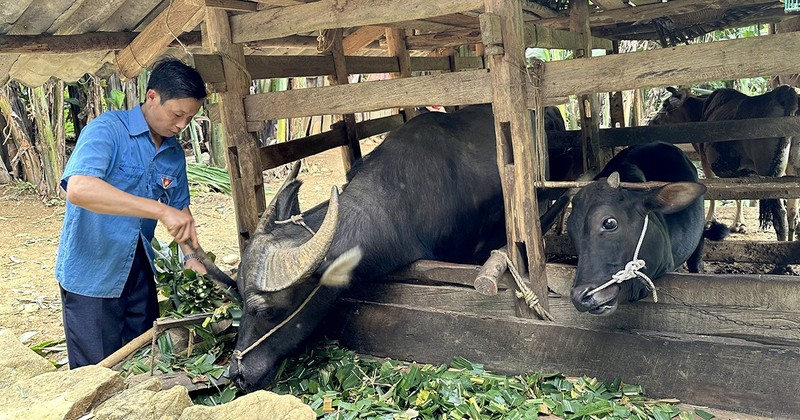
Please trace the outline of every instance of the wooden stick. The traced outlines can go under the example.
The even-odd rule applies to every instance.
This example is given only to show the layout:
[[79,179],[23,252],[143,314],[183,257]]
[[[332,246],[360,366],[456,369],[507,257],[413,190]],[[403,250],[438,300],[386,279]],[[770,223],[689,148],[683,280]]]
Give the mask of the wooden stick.
[[475,280],[474,285],[477,292],[483,295],[490,296],[496,295],[498,291],[497,283],[507,269],[507,261],[503,254],[507,251],[505,247],[498,252],[493,252],[486,262],[481,268]]
[[98,363],[97,365],[102,367],[111,368],[128,357],[135,351],[145,345],[150,343],[154,335],[154,328],[151,328],[134,339],[121,348],[110,355]]

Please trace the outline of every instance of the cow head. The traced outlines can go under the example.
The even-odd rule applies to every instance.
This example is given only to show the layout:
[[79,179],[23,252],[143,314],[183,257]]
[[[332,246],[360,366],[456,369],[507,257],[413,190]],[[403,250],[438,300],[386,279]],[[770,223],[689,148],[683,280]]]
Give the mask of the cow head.
[[578,264],[571,294],[573,304],[579,311],[599,315],[609,314],[616,309],[620,296],[630,301],[642,299],[649,293],[645,282],[636,278],[596,290],[609,281],[632,260],[643,230],[646,214],[649,221],[638,256],[647,265],[641,271],[651,278],[655,278],[674,267],[668,230],[662,215],[680,211],[694,202],[706,191],[702,184],[690,182],[671,183],[659,188],[648,190],[639,190],[620,188],[620,173],[614,172],[606,179],[596,181],[583,188],[573,199],[573,208],[567,224],[568,234],[578,253]]
[[659,125],[699,121],[702,119],[703,105],[707,96],[696,96],[688,89],[679,89],[672,87],[665,88],[671,95],[663,101],[662,107],[650,122],[650,125]]
[[272,380],[278,363],[297,348],[302,341],[309,336],[328,310],[343,286],[347,285],[362,255],[358,247],[343,253],[331,261],[326,261],[335,236],[339,213],[339,201],[337,189],[333,189],[326,211],[325,206],[318,208],[326,214],[313,235],[301,225],[276,223],[288,216],[281,213],[281,208],[295,208],[297,188],[285,188],[292,180],[287,180],[263,215],[243,254],[237,281],[238,289],[242,292],[243,306],[236,346],[229,370],[230,376],[239,388],[247,392],[262,388]]

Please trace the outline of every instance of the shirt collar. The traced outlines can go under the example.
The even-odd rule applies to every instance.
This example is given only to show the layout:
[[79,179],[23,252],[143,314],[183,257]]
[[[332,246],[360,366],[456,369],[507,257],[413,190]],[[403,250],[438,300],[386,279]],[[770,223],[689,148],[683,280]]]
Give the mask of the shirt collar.
[[[129,115],[129,123],[128,128],[129,134],[133,137],[141,135],[145,133],[150,134],[150,129],[144,117],[144,115],[141,109],[141,103],[128,111]],[[161,148],[178,147],[179,144],[175,136],[164,138]]]

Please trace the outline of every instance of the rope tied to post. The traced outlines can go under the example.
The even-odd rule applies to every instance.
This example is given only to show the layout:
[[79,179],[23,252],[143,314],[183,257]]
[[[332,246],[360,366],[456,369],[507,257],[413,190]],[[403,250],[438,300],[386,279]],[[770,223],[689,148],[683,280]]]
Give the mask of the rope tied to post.
[[524,300],[528,307],[538,314],[541,318],[552,322],[554,319],[550,313],[545,309],[542,306],[537,295],[525,284],[524,280],[515,267],[506,252],[502,250],[491,250],[492,255],[496,253],[503,256],[507,263],[507,267],[513,278],[518,289],[514,292],[516,297]]
[[638,257],[648,226],[649,220],[649,214],[645,215],[643,228],[638,241],[632,260],[625,264],[625,268],[612,275],[612,279],[600,286],[588,292],[585,296],[590,296],[614,284],[618,284],[630,279],[639,278],[645,282],[648,289],[653,295],[653,301],[657,303],[658,299],[656,288],[652,280],[645,274],[641,270],[646,267],[646,262]]

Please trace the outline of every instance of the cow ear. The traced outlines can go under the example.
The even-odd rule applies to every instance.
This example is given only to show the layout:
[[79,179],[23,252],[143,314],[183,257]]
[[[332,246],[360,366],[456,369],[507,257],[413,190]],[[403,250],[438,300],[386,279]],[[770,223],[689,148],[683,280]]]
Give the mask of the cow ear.
[[694,202],[699,198],[701,198],[706,191],[706,187],[700,183],[690,182],[677,182],[668,184],[660,188],[648,192],[645,202],[645,206],[650,209],[659,211],[665,214],[675,213],[684,209]]

